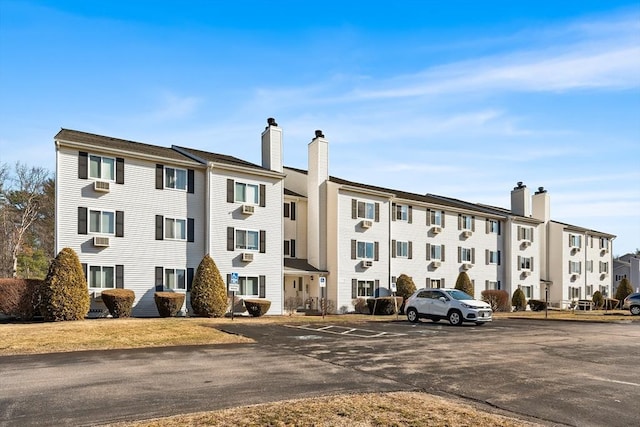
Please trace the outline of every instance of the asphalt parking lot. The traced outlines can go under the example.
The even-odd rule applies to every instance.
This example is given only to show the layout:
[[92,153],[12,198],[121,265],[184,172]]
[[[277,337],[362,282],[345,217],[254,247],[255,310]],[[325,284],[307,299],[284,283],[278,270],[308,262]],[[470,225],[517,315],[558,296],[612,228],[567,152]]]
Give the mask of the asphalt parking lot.
[[405,321],[326,324],[301,324],[293,320],[287,324],[232,323],[224,326],[224,330],[256,339],[255,344],[156,348],[131,350],[95,351],[41,355],[0,357],[0,426],[59,425],[97,425],[115,421],[141,419],[289,399],[344,393],[404,390],[420,390],[440,395],[461,398],[487,409],[510,414],[547,425],[598,426],[636,426],[640,417],[640,382],[635,374],[640,358],[640,323],[603,324],[500,319],[483,326],[452,327],[445,322],[411,324]]

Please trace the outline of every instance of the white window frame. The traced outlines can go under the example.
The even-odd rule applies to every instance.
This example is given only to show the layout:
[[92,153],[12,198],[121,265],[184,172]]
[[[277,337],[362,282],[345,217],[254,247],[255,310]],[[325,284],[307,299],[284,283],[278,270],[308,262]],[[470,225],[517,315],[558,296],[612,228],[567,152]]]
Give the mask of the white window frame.
[[[356,241],[356,258],[358,259],[373,260],[375,257],[375,243],[367,241]],[[368,255],[370,251],[370,256]]]
[[608,286],[606,285],[599,285],[599,289],[602,295],[604,296],[606,293],[608,296]]
[[[188,174],[186,169],[164,166],[164,188],[179,191],[187,191],[188,187]],[[183,182],[184,180],[184,188],[177,186],[180,182],[180,175],[184,175]]]
[[399,221],[403,221],[408,222],[409,216],[408,211],[409,213],[409,207],[410,206],[406,205],[397,204],[396,207],[396,220]]
[[[246,297],[259,297],[260,287],[260,282],[258,276],[240,276],[238,279],[239,287],[239,291],[238,295]],[[255,293],[247,293],[248,288],[249,280],[255,281]]]
[[462,263],[471,263],[472,261],[472,249],[470,248],[461,247],[460,258]]
[[375,280],[357,280],[357,297],[373,297],[375,290]]
[[581,287],[568,286],[568,293],[569,299],[581,299]]
[[409,242],[407,241],[396,241],[396,257],[399,258],[408,258],[409,254]]
[[[375,203],[373,202],[357,201],[356,211],[357,213],[357,218],[375,220]],[[365,216],[360,216],[360,205],[364,206],[362,210]]]
[[495,265],[499,264],[500,255],[500,251],[489,251],[489,264],[495,264]]
[[[187,272],[186,269],[170,268],[165,268],[163,276],[163,285],[164,289],[175,290],[182,290],[186,291]],[[182,273],[181,280],[180,279],[179,273]]]
[[[164,217],[164,239],[169,240],[187,241],[187,219],[182,218],[178,218]],[[182,237],[181,233],[185,233]],[[180,226],[182,223],[182,227]]]
[[499,221],[497,220],[490,219],[489,222],[489,229],[490,233],[497,234],[499,233]]
[[[105,181],[115,182],[116,176],[116,159],[111,157],[91,154],[89,154],[88,165],[87,164],[88,169],[87,176],[92,179],[98,180]],[[98,160],[98,173],[94,174],[92,170],[92,161],[96,161],[94,160]],[[110,174],[105,174],[105,164],[110,172],[111,177],[107,176]]]
[[[259,205],[260,193],[260,189],[258,184],[253,184],[242,182],[236,181],[234,184],[234,202],[258,206]],[[253,191],[253,198],[249,196],[251,196],[249,189]]]
[[600,273],[609,273],[609,263],[600,261],[599,263],[600,263],[599,267]]
[[[260,247],[260,233],[258,230],[242,229],[235,229],[234,239],[235,239],[234,245],[235,249],[240,250],[255,251],[255,252],[259,251]],[[249,236],[255,235],[255,247],[249,245],[250,240]],[[245,235],[242,239],[238,236]],[[244,242],[240,241],[244,239]]]
[[429,214],[430,214],[430,225],[433,226],[437,226],[442,227],[442,217],[444,214],[442,211],[438,210],[431,210]]
[[462,230],[472,230],[473,226],[473,216],[471,215],[462,214],[461,216],[461,220]]
[[[87,267],[88,279],[88,287],[95,289],[115,289],[115,266],[105,266],[91,265]],[[98,269],[100,283],[100,287],[95,285],[93,272]],[[111,286],[106,286],[106,279],[107,277],[106,270],[111,270]]]
[[529,285],[519,285],[520,288],[524,294],[527,300],[532,298],[533,296],[533,286]]
[[570,261],[569,268],[569,274],[581,274],[582,272],[581,266],[581,262],[577,261]]
[[442,245],[430,245],[430,260],[441,261],[442,259]]
[[533,257],[520,257],[520,269],[523,270],[529,270],[530,272],[533,262]]
[[486,290],[501,290],[501,282],[499,281],[493,281],[489,280],[486,284]]
[[592,296],[594,292],[593,291],[593,285],[586,285],[586,293],[585,297],[587,297]]
[[442,279],[430,279],[430,288],[438,289],[443,288],[442,283]]
[[582,235],[570,234],[569,237],[569,246],[572,248],[581,248],[582,246]]
[[[116,215],[115,211],[94,209],[89,209],[89,233],[93,234],[110,235],[115,235],[115,219]],[[93,227],[92,213],[99,213],[99,225],[100,229],[96,231]],[[104,219],[105,216],[110,219],[108,227],[113,231],[103,231]]]

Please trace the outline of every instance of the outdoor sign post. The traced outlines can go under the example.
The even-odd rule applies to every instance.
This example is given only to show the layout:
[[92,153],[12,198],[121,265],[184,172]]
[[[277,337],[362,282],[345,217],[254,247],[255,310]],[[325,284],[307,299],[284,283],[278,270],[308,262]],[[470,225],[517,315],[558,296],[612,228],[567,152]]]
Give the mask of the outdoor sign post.
[[396,297],[397,287],[396,283],[393,283],[393,281],[390,285],[390,290],[391,290],[394,302],[395,311],[396,315],[396,319],[397,321],[399,317],[398,310],[397,301]]
[[319,285],[321,289],[321,294],[322,298],[321,301],[322,315],[323,319],[324,319],[326,312],[325,291],[326,293],[326,277],[319,277]]
[[607,303],[608,291],[606,287],[603,291],[604,301],[605,309],[605,313],[607,313],[608,307],[607,308]]
[[546,284],[545,289],[545,319],[548,318],[548,314],[549,296],[549,286],[550,285]]
[[232,293],[231,314],[231,318],[233,322],[234,316],[235,296],[235,292],[239,291],[239,276],[237,272],[232,272],[229,285],[229,289]]

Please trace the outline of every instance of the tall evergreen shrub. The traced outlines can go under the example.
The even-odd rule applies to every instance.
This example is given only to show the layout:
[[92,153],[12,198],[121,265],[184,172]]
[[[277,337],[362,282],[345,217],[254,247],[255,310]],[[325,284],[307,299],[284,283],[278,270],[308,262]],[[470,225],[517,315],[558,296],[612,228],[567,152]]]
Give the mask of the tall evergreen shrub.
[[90,308],[90,299],[86,279],[80,262],[74,250],[70,248],[63,248],[50,264],[47,276],[40,291],[41,301],[41,313],[46,321],[83,320]]
[[193,282],[191,293],[191,305],[195,314],[200,316],[209,317],[223,317],[227,310],[227,292],[225,283],[213,259],[207,253],[198,266]]
[[456,281],[455,288],[464,292],[468,294],[474,298],[474,288],[473,284],[471,280],[465,271],[460,272]]
[[623,301],[629,294],[633,293],[633,289],[628,278],[624,277],[621,281],[616,291],[615,298],[616,299],[620,301]]
[[515,311],[524,311],[526,308],[527,300],[526,302],[526,297],[523,291],[519,288],[518,287],[513,294],[512,299],[512,304],[515,308]]

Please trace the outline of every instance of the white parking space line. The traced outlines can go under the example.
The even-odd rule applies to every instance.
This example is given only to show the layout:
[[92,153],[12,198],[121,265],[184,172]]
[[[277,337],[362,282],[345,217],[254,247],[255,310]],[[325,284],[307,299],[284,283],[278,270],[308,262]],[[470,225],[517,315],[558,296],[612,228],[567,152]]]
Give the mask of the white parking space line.
[[363,329],[335,326],[332,325],[316,327],[308,325],[282,325],[285,327],[298,329],[317,332],[322,332],[335,335],[346,336],[353,336],[361,338],[375,338],[386,337],[403,336],[408,334],[400,333],[382,332]]
[[595,377],[591,377],[592,379],[601,381],[605,382],[609,382],[618,384],[627,385],[638,387],[640,387],[640,384],[636,383],[628,382],[624,381],[614,380],[603,378]]

